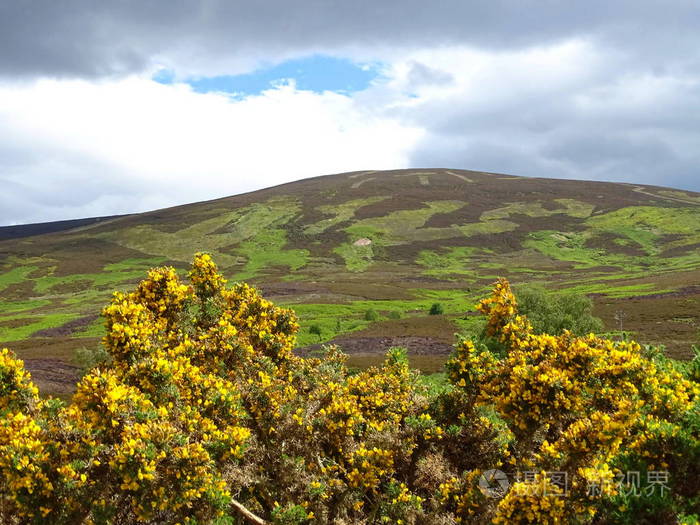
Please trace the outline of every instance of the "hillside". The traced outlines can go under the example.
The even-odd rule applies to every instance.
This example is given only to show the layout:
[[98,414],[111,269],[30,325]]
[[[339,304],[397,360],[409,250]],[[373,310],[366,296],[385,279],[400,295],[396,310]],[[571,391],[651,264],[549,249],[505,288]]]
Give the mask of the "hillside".
[[[301,346],[340,338],[350,351],[362,356],[378,345],[407,344],[415,355],[427,346],[433,355],[414,358],[425,370],[439,366],[455,332],[469,329],[475,319],[465,313],[498,275],[516,282],[540,282],[551,288],[574,289],[591,294],[609,330],[620,328],[615,313],[622,312],[622,329],[634,331],[642,342],[663,342],[674,356],[689,356],[691,342],[696,342],[700,308],[700,195],[666,188],[622,184],[529,178],[460,170],[426,169],[350,173],[312,178],[246,194],[140,214],[76,223],[77,227],[42,225],[49,233],[0,241],[0,342],[17,350],[48,381],[60,382],[76,347],[94,345],[102,330],[97,314],[114,289],[128,289],[154,265],[173,265],[184,270],[196,251],[209,251],[229,279],[253,282],[274,302],[294,306],[302,320]],[[427,316],[427,310],[436,301],[445,306],[445,316]],[[378,321],[365,320],[367,309],[378,311]],[[308,332],[312,323],[320,327],[321,337]]]

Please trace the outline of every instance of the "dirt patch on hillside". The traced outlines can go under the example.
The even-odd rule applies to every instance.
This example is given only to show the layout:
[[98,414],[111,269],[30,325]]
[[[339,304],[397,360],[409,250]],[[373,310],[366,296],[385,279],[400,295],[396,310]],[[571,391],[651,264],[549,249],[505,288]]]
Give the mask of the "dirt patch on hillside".
[[607,232],[602,232],[586,240],[585,246],[590,249],[602,249],[610,253],[636,257],[646,255],[646,253],[638,244],[618,244],[616,240],[623,240],[626,238]]
[[75,391],[75,387],[80,375],[80,371],[79,367],[72,365],[58,359],[52,359],[28,359],[24,360],[25,367],[31,374],[33,382],[37,385],[41,394],[45,394],[49,393],[52,395],[65,398]]
[[84,329],[100,317],[99,314],[85,316],[68,322],[60,326],[51,328],[43,329],[33,333],[30,337],[64,337],[73,335],[77,331]]
[[678,359],[692,359],[692,345],[698,344],[698,330],[700,326],[700,287],[690,286],[677,291],[631,298],[616,299],[605,297],[594,297],[595,306],[594,314],[602,318],[608,329],[619,329],[619,321],[615,318],[618,311],[623,313],[622,329],[633,333],[633,338],[642,343],[664,345],[668,356]]
[[18,319],[13,319],[2,321],[0,321],[0,327],[10,329],[21,327],[30,323],[34,320],[30,318],[16,318]]
[[31,338],[20,341],[6,342],[0,344],[2,348],[6,347],[14,351],[18,358],[22,359],[26,367],[32,375],[32,379],[38,387],[41,396],[51,395],[66,399],[75,391],[75,387],[80,374],[80,369],[74,362],[75,351],[79,348],[92,348],[99,344],[99,338],[76,338],[55,336],[50,338]]

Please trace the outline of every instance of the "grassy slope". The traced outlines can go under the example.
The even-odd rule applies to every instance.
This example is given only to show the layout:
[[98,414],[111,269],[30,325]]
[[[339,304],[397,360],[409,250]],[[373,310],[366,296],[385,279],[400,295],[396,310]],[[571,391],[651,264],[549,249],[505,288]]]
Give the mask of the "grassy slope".
[[[131,288],[151,265],[171,264],[184,269],[196,250],[211,251],[229,279],[252,281],[276,302],[296,307],[304,325],[299,344],[311,344],[320,339],[308,331],[310,324],[319,324],[324,342],[342,333],[366,331],[373,322],[364,319],[367,309],[377,310],[385,335],[401,335],[404,324],[395,318],[425,318],[431,303],[442,302],[455,330],[469,330],[474,320],[463,315],[498,275],[516,281],[540,281],[553,288],[570,287],[595,295],[599,311],[612,330],[616,311],[625,310],[626,329],[637,330],[644,341],[667,341],[674,355],[687,355],[698,325],[700,292],[692,287],[700,276],[700,195],[673,190],[620,184],[523,178],[455,170],[403,170],[384,172],[362,172],[314,178],[242,195],[84,225],[74,230],[0,242],[0,342],[31,338],[37,331],[55,327],[62,337],[99,337],[101,324],[91,318],[108,300],[112,290]],[[358,247],[356,240],[368,238],[372,244]]]

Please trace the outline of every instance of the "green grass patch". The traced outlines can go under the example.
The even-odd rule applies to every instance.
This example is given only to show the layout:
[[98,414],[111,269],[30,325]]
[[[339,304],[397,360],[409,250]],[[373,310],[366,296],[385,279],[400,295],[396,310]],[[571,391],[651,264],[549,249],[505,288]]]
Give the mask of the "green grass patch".
[[317,209],[330,217],[309,225],[304,228],[304,233],[308,235],[316,235],[322,233],[328,229],[335,225],[349,220],[353,218],[357,210],[363,207],[380,202],[390,197],[383,196],[376,196],[361,199],[357,199],[339,204],[319,206]]
[[236,251],[247,259],[243,270],[235,274],[236,280],[244,280],[258,275],[261,270],[273,266],[284,266],[293,272],[307,264],[309,257],[309,252],[304,249],[297,249],[285,250],[283,246],[287,245],[286,233],[282,228],[270,228],[260,232],[254,237],[242,243]]
[[[370,323],[364,319],[364,311],[353,303],[344,305],[322,304],[310,304],[286,305],[293,308],[299,318],[300,330],[297,340],[297,346],[304,346],[321,342],[327,342],[338,336],[366,328]],[[321,338],[309,330],[314,325],[319,326],[321,333]]]
[[81,330],[76,332],[71,336],[76,337],[102,337],[106,334],[105,325],[104,327],[105,320],[101,317],[100,317]]
[[153,258],[134,258],[126,259],[122,261],[105,265],[103,269],[106,272],[119,272],[138,271],[143,272],[144,276],[152,268],[162,266],[168,259],[161,257],[155,257]]
[[583,232],[563,232],[548,230],[544,230],[531,233],[523,244],[525,248],[533,249],[553,259],[577,263],[579,268],[586,268],[607,265],[631,265],[638,266],[643,259],[620,255],[609,254],[599,249],[592,249],[586,246],[586,241],[590,234]]
[[426,269],[423,273],[430,276],[441,277],[452,275],[465,275],[474,273],[474,267],[472,258],[474,254],[479,252],[478,248],[466,247],[454,247],[449,249],[446,253],[441,254],[435,251],[427,250],[422,250],[415,262]]
[[114,241],[124,246],[149,254],[187,263],[191,262],[194,253],[201,251],[209,252],[217,262],[223,268],[241,263],[240,257],[231,255],[225,248],[230,248],[259,235],[266,230],[284,225],[299,213],[301,209],[299,202],[294,198],[282,196],[260,203],[255,203],[237,210],[211,208],[209,212],[213,216],[173,233],[162,232],[149,226],[138,226],[119,231],[116,235]]
[[433,201],[425,203],[425,207],[412,210],[398,210],[384,216],[368,218],[360,220],[345,229],[353,241],[359,238],[366,237],[376,243],[384,245],[403,244],[416,241],[441,239],[459,236],[458,232],[453,228],[422,228],[429,219],[436,214],[453,212],[465,206],[466,202],[458,201]]
[[334,253],[338,254],[343,260],[347,269],[352,272],[361,272],[366,270],[373,262],[374,253],[372,245],[366,245],[358,246],[351,243],[344,243],[334,249]]
[[131,270],[133,271],[113,272],[108,272],[89,274],[76,274],[58,277],[51,275],[42,276],[34,280],[34,289],[36,293],[45,294],[51,292],[53,288],[58,286],[84,282],[87,287],[103,287],[111,286],[115,287],[123,283],[131,282],[145,278],[146,274],[146,270]]
[[[343,304],[298,304],[288,303],[283,306],[293,309],[299,318],[301,328],[297,345],[303,346],[320,342],[318,335],[310,332],[310,326],[318,325],[322,333],[321,342],[326,342],[336,337],[367,328],[375,322],[395,319],[398,312],[400,318],[407,319],[416,316],[427,316],[432,305],[438,300],[443,307],[445,315],[450,317],[463,316],[466,311],[472,310],[477,298],[467,295],[463,290],[438,290],[416,289],[412,290],[417,298],[410,300],[373,300],[355,301]],[[379,318],[375,321],[368,321],[365,314],[369,310],[377,311]]]
[[[0,341],[14,341],[24,339],[30,337],[34,332],[45,329],[58,327],[79,317],[79,315],[63,313],[55,313],[38,316],[33,316],[23,317],[27,322],[17,327],[6,327],[0,326]],[[13,318],[7,318],[2,321],[10,320]]]
[[450,391],[453,387],[450,383],[446,373],[442,372],[436,372],[438,373],[426,374],[422,374],[417,377],[417,381],[418,385],[424,388],[427,395],[432,398],[442,393]]
[[24,301],[8,302],[0,301],[0,315],[10,314],[30,310],[41,308],[51,304],[51,301],[46,299],[33,299]]
[[585,223],[596,230],[607,232],[626,237],[640,246],[648,255],[657,255],[661,250],[659,244],[664,235],[684,235],[682,240],[669,242],[668,246],[681,246],[700,242],[700,232],[698,226],[700,222],[700,208],[666,208],[646,206],[633,206],[589,218]]
[[466,237],[477,235],[502,233],[516,230],[519,226],[518,224],[511,221],[503,220],[486,220],[488,221],[463,224],[456,228]]
[[0,275],[0,292],[11,285],[23,282],[29,274],[38,269],[38,267],[36,266],[27,265],[29,266],[17,266],[1,274]]
[[553,210],[548,209],[544,207],[542,202],[521,202],[511,203],[504,207],[484,212],[481,216],[481,220],[485,221],[503,219],[507,219],[514,215],[524,215],[535,218],[544,217],[548,217],[559,214],[563,214],[578,218],[588,218],[596,207],[594,205],[573,199],[555,199],[555,202],[561,206]]
[[700,196],[694,195],[689,194],[685,192],[676,190],[660,190],[657,194],[674,199],[678,199],[693,202],[700,204]]

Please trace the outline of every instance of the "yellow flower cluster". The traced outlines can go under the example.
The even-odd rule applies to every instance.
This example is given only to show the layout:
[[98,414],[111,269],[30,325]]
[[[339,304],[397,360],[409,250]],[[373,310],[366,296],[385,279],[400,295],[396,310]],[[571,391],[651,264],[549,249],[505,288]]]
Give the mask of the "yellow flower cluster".
[[[93,370],[81,379],[71,404],[62,408],[36,400],[36,390],[21,365],[7,350],[0,353],[0,373],[4,390],[0,392],[0,468],[6,481],[1,492],[11,511],[35,520],[51,513],[55,522],[71,523],[120,513],[131,521],[174,521],[187,518],[205,519],[220,512],[230,498],[230,490],[222,476],[223,464],[239,462],[252,431],[243,423],[247,416],[236,377],[210,357],[205,359],[211,335],[231,339],[239,334],[233,320],[251,317],[249,305],[231,292],[218,301],[223,304],[236,303],[237,311],[222,311],[213,326],[205,322],[181,323],[187,305],[202,312],[206,307],[191,287],[181,284],[173,268],[156,268],[130,294],[117,293],[103,312],[108,330],[103,343],[112,356],[112,366]],[[195,285],[218,292],[225,281],[201,270],[214,268],[207,256],[197,256],[193,273],[201,277]],[[249,318],[244,336],[235,341],[237,350],[259,340],[258,326],[265,325]],[[248,290],[255,313],[266,307],[257,294]],[[216,348],[218,355],[225,354],[231,349]],[[60,499],[50,492],[67,494]],[[29,415],[16,412],[23,408]]]
[[188,276],[199,297],[204,298],[210,298],[215,296],[223,291],[227,282],[225,278],[220,274],[216,265],[209,254],[203,253],[197,253],[195,257],[193,264]]
[[[530,469],[534,466],[573,473],[571,504],[565,508],[554,503],[559,500],[525,497],[514,493],[502,502],[496,514],[503,523],[521,520],[534,523],[556,523],[567,511],[569,518],[587,508],[585,488],[595,482],[603,482],[612,476],[609,462],[624,449],[641,448],[646,434],[639,430],[657,417],[676,419],[691,409],[699,392],[697,386],[675,371],[661,368],[645,357],[638,343],[626,341],[617,342],[593,336],[575,337],[568,331],[559,336],[535,335],[526,317],[518,315],[517,304],[508,282],[502,278],[496,284],[492,296],[478,304],[477,308],[488,316],[487,333],[506,346],[506,356],[498,361],[487,349],[478,349],[470,342],[461,343],[447,366],[452,383],[485,407],[493,407],[515,437],[515,454],[508,461],[517,468]],[[544,515],[533,509],[547,510]],[[631,440],[634,429],[638,437]],[[614,495],[610,489],[604,496]]]
[[9,410],[19,410],[35,403],[38,390],[32,382],[29,374],[24,368],[23,362],[15,357],[7,348],[3,348],[0,352],[0,415]]
[[496,360],[492,354],[487,350],[482,348],[477,349],[472,341],[464,340],[457,345],[452,356],[446,363],[446,367],[450,381],[472,396],[476,396],[483,388],[483,384],[495,369],[496,365]]
[[391,450],[383,450],[376,447],[372,449],[368,449],[361,447],[352,454],[349,462],[351,470],[347,475],[349,485],[354,488],[361,487],[376,491],[379,485],[380,481],[389,477],[393,472],[393,455]]
[[533,480],[515,483],[497,506],[492,523],[505,525],[514,523],[523,524],[530,523],[540,525],[557,525],[571,522],[569,518],[571,511],[566,508],[572,504],[565,499],[560,488],[551,482],[545,475],[540,473]]
[[486,509],[487,499],[486,495],[479,489],[478,483],[483,472],[480,469],[465,471],[461,479],[456,477],[452,477],[439,485],[438,492],[438,499],[442,507],[449,510],[453,513],[455,522],[460,523],[470,522],[483,517]]
[[[155,268],[131,293],[116,293],[103,312],[107,330],[103,343],[112,360],[88,372],[79,382],[70,404],[40,399],[23,365],[9,350],[0,351],[0,521],[11,523],[206,523],[232,521],[250,511],[274,522],[362,523],[559,523],[591,521],[601,500],[617,497],[612,482],[620,455],[629,454],[661,469],[681,460],[675,443],[684,436],[680,424],[700,395],[698,386],[670,367],[658,365],[634,342],[616,342],[590,335],[585,337],[536,335],[525,317],[518,315],[517,303],[507,281],[499,280],[492,295],[477,307],[487,315],[487,333],[505,348],[505,356],[497,357],[484,346],[461,340],[446,367],[452,387],[434,396],[419,384],[402,351],[391,349],[383,365],[351,374],[339,349],[328,348],[324,357],[303,359],[293,354],[298,324],[292,311],[274,306],[246,283],[227,284],[209,255],[197,254],[189,274],[192,286],[182,284],[173,268]],[[566,499],[546,473],[515,483],[500,501],[483,491],[482,472],[502,468],[509,471],[561,471],[571,473]],[[589,487],[605,487],[592,498]]]

